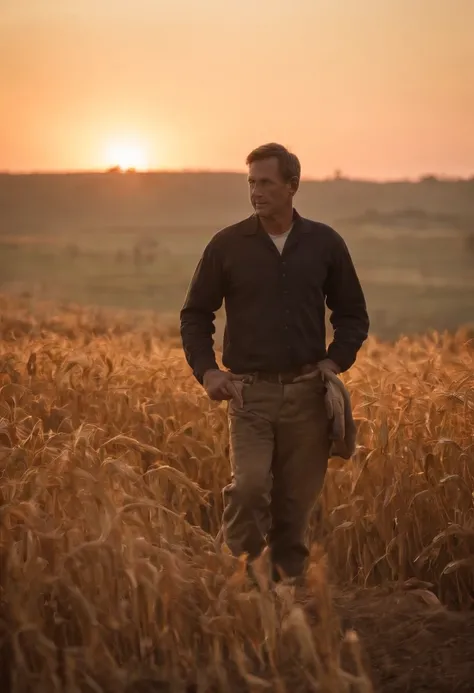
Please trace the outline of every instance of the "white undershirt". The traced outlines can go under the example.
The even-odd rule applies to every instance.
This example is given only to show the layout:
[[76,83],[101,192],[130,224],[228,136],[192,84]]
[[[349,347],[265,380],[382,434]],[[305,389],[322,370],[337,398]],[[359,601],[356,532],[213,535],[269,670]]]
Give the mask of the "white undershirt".
[[292,229],[292,225],[289,230],[286,232],[282,234],[268,234],[281,254],[283,250],[286,241]]

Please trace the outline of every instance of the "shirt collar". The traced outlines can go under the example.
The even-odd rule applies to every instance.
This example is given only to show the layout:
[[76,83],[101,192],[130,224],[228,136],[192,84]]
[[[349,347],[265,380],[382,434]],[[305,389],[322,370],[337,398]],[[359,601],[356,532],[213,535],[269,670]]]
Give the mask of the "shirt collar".
[[[248,218],[244,231],[245,235],[254,235],[263,229],[258,215],[255,213]],[[293,209],[292,232],[304,231],[304,221],[296,209]]]

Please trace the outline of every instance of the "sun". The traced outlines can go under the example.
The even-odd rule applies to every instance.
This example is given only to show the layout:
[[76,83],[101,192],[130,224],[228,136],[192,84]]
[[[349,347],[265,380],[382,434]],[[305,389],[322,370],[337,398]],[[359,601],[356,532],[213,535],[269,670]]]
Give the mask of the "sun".
[[135,140],[118,139],[113,141],[108,144],[106,155],[107,165],[111,167],[119,167],[123,172],[131,169],[139,170],[143,170],[147,168],[148,164],[144,146],[139,142]]

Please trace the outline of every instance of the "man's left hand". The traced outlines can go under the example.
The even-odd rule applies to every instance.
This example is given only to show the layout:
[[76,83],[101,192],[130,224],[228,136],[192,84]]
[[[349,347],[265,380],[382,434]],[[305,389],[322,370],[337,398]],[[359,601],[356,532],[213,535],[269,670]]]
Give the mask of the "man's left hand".
[[325,371],[329,371],[337,375],[341,372],[340,368],[335,362],[328,358],[321,360],[317,365],[319,370],[323,372]]
[[342,371],[339,367],[335,362],[330,359],[326,358],[316,364],[315,370],[305,374],[297,377],[294,381],[296,383],[311,380],[317,377],[319,373],[330,372],[337,375]]

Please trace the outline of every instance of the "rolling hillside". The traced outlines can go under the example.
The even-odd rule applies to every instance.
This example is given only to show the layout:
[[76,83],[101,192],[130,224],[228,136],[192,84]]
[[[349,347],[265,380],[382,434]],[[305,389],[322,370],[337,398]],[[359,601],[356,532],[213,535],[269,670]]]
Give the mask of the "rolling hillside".
[[[192,272],[206,243],[218,229],[250,214],[245,175],[217,173],[89,173],[81,174],[0,175],[0,290],[88,304],[135,309],[150,309],[175,324]],[[474,180],[451,182],[428,178],[418,183],[374,183],[343,180],[303,181],[295,202],[303,215],[334,225],[348,243],[367,296],[373,332],[386,339],[431,329],[452,330],[474,319]]]

